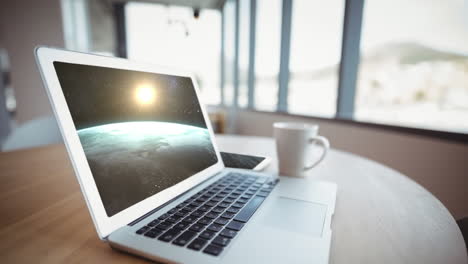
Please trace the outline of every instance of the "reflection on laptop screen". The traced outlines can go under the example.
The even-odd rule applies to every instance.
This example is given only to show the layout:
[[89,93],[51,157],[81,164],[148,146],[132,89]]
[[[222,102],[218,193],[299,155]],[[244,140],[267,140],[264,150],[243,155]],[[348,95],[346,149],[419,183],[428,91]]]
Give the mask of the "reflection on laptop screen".
[[109,68],[58,62],[54,62],[55,69],[87,159],[107,214],[111,216],[167,188],[172,186],[213,165],[218,161],[191,79],[184,77]]

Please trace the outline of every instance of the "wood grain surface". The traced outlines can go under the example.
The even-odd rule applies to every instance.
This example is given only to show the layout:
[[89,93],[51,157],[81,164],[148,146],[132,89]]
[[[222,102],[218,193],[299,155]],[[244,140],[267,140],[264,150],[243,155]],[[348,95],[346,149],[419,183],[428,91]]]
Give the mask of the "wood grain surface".
[[[349,154],[333,150],[323,163],[313,170],[307,180],[321,179],[338,183],[337,202],[333,225],[333,236],[330,263],[468,263],[464,241],[454,220],[445,207],[433,196],[419,185],[399,173],[374,162]],[[98,238],[63,145],[54,145],[45,147],[4,153],[0,153],[0,263],[148,263],[145,260],[115,251]],[[274,160],[267,170],[273,173],[277,171],[273,140],[266,138],[222,136],[217,138],[222,151],[271,156]]]

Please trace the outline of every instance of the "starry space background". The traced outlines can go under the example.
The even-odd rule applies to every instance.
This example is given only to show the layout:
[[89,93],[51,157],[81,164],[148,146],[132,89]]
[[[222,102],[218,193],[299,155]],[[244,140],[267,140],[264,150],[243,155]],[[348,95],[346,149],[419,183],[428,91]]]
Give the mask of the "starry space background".
[[[152,73],[133,71],[86,65],[75,64],[60,62],[54,62],[54,66],[63,89],[64,94],[75,125],[78,130],[85,128],[104,124],[131,121],[153,121],[172,122],[207,128],[190,78]],[[139,105],[135,100],[135,88],[142,84],[149,84],[155,87],[156,93],[155,103],[151,107]]]

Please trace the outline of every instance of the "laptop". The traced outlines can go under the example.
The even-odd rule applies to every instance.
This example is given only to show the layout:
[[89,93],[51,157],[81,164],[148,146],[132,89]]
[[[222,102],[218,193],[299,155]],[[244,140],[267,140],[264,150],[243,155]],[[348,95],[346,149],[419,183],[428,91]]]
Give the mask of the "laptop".
[[36,59],[71,161],[99,238],[115,249],[155,261],[177,263],[328,263],[331,241],[331,222],[335,206],[336,184],[283,177],[247,170],[225,168],[205,108],[200,101],[196,80],[190,74],[176,70],[122,59],[74,52],[46,47],[38,47],[35,51]]

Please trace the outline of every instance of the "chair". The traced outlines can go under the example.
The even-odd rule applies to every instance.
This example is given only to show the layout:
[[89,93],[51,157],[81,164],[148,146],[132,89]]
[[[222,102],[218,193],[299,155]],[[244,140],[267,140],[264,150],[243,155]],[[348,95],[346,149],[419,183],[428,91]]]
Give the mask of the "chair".
[[12,130],[6,139],[2,147],[2,151],[10,151],[20,149],[35,147],[62,142],[62,139],[59,128],[55,119],[53,116],[45,116],[27,122]]

